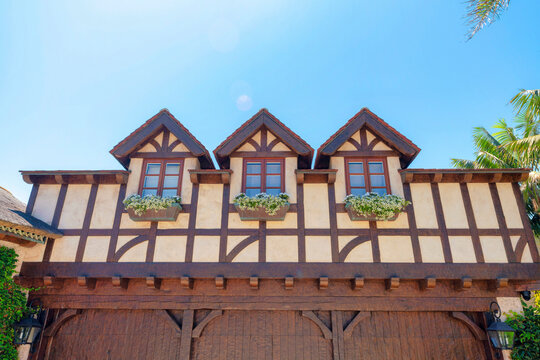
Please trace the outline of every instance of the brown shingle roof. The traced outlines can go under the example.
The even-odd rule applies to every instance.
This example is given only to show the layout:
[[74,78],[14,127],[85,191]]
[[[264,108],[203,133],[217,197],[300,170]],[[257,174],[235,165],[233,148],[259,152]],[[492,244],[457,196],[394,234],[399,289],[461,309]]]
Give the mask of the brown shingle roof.
[[56,238],[62,236],[61,232],[42,221],[34,217],[29,214],[25,213],[25,205],[4,188],[0,187],[0,225],[40,235],[43,235],[52,238]]

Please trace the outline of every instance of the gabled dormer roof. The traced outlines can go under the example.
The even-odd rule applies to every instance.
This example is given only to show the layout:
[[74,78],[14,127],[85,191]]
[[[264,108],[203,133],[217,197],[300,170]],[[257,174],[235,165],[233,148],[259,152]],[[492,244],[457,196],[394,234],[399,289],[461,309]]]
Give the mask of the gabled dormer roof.
[[299,136],[286,126],[268,111],[267,109],[263,108],[241,126],[222,142],[214,151],[215,156],[220,168],[229,168],[229,156],[237,149],[261,129],[265,128],[280,140],[295,153],[298,155],[298,168],[310,168],[314,150]]
[[329,158],[337,152],[339,148],[353,136],[357,132],[365,127],[376,136],[385,144],[397,152],[400,158],[402,168],[406,168],[421,150],[414,143],[396,130],[387,123],[372,112],[367,108],[363,108],[356,114],[350,120],[318,148],[315,163],[315,168],[323,169],[329,167]]
[[126,169],[129,165],[129,156],[162,131],[167,130],[175,136],[194,156],[199,158],[201,168],[206,169],[213,169],[214,166],[208,151],[175,117],[166,109],[163,109],[138,128],[114,147],[110,152]]

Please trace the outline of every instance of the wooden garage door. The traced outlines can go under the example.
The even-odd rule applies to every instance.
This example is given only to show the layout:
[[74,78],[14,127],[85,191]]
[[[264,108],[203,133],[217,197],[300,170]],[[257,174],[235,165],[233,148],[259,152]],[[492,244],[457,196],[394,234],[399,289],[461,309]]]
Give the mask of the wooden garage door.
[[[451,317],[448,312],[372,312],[370,316],[358,323],[351,334],[344,339],[344,354],[346,360],[399,359],[409,359],[422,360],[427,359],[462,360],[466,359],[475,360],[481,360],[486,358],[483,342],[477,340],[464,323]],[[345,312],[343,318],[352,318],[353,314]]]
[[[188,336],[183,346],[194,360],[223,359],[279,359],[339,360],[452,359],[486,359],[483,341],[476,340],[469,328],[461,321],[455,319],[447,312],[375,312],[363,314],[361,321],[353,322],[358,312],[324,311],[303,312],[299,311],[246,311],[226,310],[213,317],[208,317],[210,310],[196,310],[193,334],[187,331]],[[168,312],[161,310],[86,310],[65,322],[54,336],[48,350],[49,360],[110,359],[180,359],[182,311]],[[205,323],[204,318],[213,320]]]
[[[199,339],[195,339],[192,346],[192,359],[199,360],[213,360],[224,359],[253,360],[257,359],[268,360],[293,360],[298,359],[321,360],[332,359],[332,344],[331,339],[325,339],[321,330],[312,320],[302,316],[300,311],[224,311],[222,316],[215,319],[207,326]],[[329,321],[329,312],[320,312],[323,320]]]

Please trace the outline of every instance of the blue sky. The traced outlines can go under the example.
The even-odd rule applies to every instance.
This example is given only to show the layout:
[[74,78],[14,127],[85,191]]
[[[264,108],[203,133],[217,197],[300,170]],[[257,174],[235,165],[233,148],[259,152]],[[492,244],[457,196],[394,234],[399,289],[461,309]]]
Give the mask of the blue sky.
[[490,126],[501,117],[512,118],[512,110],[507,101],[521,88],[539,88],[540,33],[538,29],[539,0],[514,1],[501,19],[467,43],[464,1],[424,0],[396,1],[228,1],[49,1],[45,2],[1,1],[0,6],[0,156],[2,166],[0,185],[10,190],[23,201],[27,200],[31,187],[23,182],[18,170],[120,169],[120,165],[107,151],[159,110],[166,107],[211,151],[227,136],[262,107],[266,108],[316,148],[362,107],[368,107],[423,149],[411,168],[449,168],[451,157],[472,157],[472,126]]

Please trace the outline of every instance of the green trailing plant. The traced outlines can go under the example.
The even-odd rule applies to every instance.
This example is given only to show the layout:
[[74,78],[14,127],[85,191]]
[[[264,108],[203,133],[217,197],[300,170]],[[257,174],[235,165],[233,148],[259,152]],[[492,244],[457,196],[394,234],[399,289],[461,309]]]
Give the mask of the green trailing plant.
[[538,306],[534,305],[529,306],[522,301],[524,312],[521,314],[511,311],[505,322],[510,326],[516,330],[514,348],[511,354],[512,359],[517,360],[535,360],[540,359],[540,309]]
[[257,210],[260,208],[264,208],[265,212],[269,215],[275,215],[280,208],[290,205],[289,200],[289,195],[282,193],[278,195],[274,195],[263,193],[258,194],[250,197],[243,193],[241,193],[234,198],[234,205],[243,210]]
[[18,256],[14,249],[3,246],[0,246],[0,358],[4,360],[13,360],[17,359],[17,349],[13,343],[14,339],[14,328],[11,326],[25,316],[29,314],[29,310],[26,305],[26,292],[30,290],[22,287],[14,282],[13,277],[16,267]]
[[406,206],[410,204],[410,202],[397,195],[381,195],[371,192],[373,193],[367,193],[363,195],[348,195],[344,200],[346,208],[350,208],[360,215],[367,216],[373,216],[378,220],[388,220],[395,216],[398,213],[403,211]]
[[177,196],[164,198],[159,196],[153,195],[147,195],[143,197],[139,195],[130,195],[123,202],[126,209],[133,209],[136,215],[142,215],[145,211],[150,210],[161,210],[166,209],[173,206],[181,208],[181,197]]

